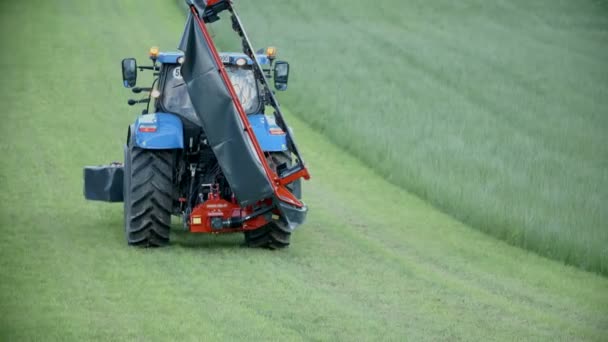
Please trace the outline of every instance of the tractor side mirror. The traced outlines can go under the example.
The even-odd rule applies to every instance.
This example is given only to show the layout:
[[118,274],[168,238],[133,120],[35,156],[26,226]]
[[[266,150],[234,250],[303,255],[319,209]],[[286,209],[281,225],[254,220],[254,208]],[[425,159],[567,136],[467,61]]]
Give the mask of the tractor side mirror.
[[128,88],[132,88],[136,85],[137,77],[137,64],[135,58],[126,58],[122,60],[122,71],[123,83],[124,87]]
[[275,88],[279,91],[283,91],[287,90],[288,85],[289,71],[289,63],[284,61],[276,61],[274,69],[274,82]]

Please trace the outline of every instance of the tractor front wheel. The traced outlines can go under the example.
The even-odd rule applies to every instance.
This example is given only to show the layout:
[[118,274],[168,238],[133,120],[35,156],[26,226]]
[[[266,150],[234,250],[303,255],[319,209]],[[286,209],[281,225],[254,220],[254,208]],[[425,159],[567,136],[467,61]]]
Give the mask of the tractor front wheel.
[[173,152],[166,150],[148,150],[128,145],[125,150],[124,201],[124,222],[126,238],[128,245],[144,247],[160,247],[168,245],[170,232],[171,212],[173,201]]

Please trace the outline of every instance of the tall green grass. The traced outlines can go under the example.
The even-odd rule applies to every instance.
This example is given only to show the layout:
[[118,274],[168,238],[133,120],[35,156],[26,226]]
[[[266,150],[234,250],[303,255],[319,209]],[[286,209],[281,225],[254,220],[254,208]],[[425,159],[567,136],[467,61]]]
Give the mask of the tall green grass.
[[267,0],[237,3],[256,46],[277,45],[280,56],[292,62],[291,89],[284,97],[289,108],[340,145],[374,168],[387,179],[410,190],[461,220],[511,243],[586,269],[608,274],[608,37],[608,7],[605,2],[591,1],[442,1],[390,0],[379,2],[341,0],[331,1]]

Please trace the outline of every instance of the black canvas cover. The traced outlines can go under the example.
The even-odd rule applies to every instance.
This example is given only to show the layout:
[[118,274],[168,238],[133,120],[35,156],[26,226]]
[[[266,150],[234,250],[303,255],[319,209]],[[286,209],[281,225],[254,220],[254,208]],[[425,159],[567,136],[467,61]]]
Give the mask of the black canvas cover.
[[204,35],[194,17],[190,13],[179,48],[185,55],[185,60],[181,70],[194,108],[206,134],[208,142],[212,149],[225,176],[241,206],[251,205],[260,200],[271,197],[274,192],[259,158],[248,135],[227,87],[232,85],[225,83],[219,72],[220,67],[214,60],[211,49],[216,49],[207,45]]

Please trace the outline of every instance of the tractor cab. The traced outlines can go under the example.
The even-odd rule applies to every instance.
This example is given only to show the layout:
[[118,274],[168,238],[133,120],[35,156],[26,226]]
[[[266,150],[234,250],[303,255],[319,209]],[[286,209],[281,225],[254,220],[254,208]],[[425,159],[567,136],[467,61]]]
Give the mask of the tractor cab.
[[[201,124],[195,111],[185,82],[181,73],[181,68],[185,59],[183,52],[159,52],[158,48],[154,47],[150,49],[150,58],[154,65],[150,67],[136,67],[136,62],[130,62],[133,67],[125,66],[123,61],[123,81],[127,87],[130,75],[136,75],[138,68],[142,70],[151,69],[157,72],[158,77],[151,88],[132,88],[135,93],[147,90],[151,93],[148,99],[155,113],[170,113],[179,116],[184,126],[184,140],[187,141],[202,134]],[[285,132],[277,125],[273,114],[264,114],[270,99],[259,79],[255,74],[253,66],[254,61],[244,53],[220,53],[220,57],[240,102],[264,151],[269,152],[285,151],[287,147]],[[256,52],[256,59],[268,79],[274,78],[275,89],[279,91],[287,91],[289,64],[283,61],[276,61],[276,48],[270,47]],[[143,100],[130,100],[129,105],[147,101]],[[148,113],[149,109],[145,109],[143,113]]]
[[[157,93],[153,93],[152,96],[157,95],[156,102],[156,110],[161,111],[179,114],[188,119],[195,122],[198,120],[193,108],[187,89],[185,82],[181,74],[181,65],[180,60],[183,61],[183,54],[177,53],[160,53],[158,59],[161,64],[159,84]],[[235,91],[245,111],[248,115],[264,113],[264,95],[251,67],[252,61],[244,55],[233,53],[221,53],[221,57]],[[270,59],[264,55],[259,55],[258,59],[263,66],[270,65]]]

